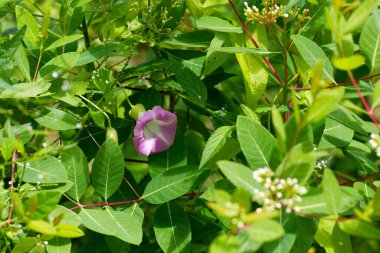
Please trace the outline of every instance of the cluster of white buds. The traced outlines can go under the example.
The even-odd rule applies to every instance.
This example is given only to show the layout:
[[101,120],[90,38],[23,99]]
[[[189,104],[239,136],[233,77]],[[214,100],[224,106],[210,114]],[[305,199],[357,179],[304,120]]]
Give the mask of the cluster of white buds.
[[279,17],[288,18],[289,14],[284,12],[284,10],[286,6],[284,5],[276,5],[278,4],[270,5],[266,6],[260,10],[257,6],[253,5],[252,7],[248,6],[248,2],[244,2],[245,8],[244,12],[248,20],[251,21],[255,20],[259,22],[264,24],[267,23],[276,23]]
[[326,168],[328,163],[328,160],[323,159],[319,159],[321,160],[318,160],[315,167],[320,170],[322,170]]
[[296,18],[296,25],[299,25],[307,19],[309,19],[309,9],[304,9],[300,12],[300,8],[295,7],[285,12],[286,5],[278,5],[272,1],[262,1],[263,6],[260,10],[257,6],[253,5],[254,6],[250,7],[247,2],[244,2],[245,7],[244,11],[248,21],[257,21],[264,24],[267,23],[276,23],[278,18],[290,19],[291,18]]
[[307,189],[304,187],[299,185],[297,178],[292,178],[280,179],[274,177],[274,172],[270,169],[268,167],[264,167],[253,172],[253,179],[259,183],[263,183],[265,190],[261,191],[255,188],[255,192],[254,201],[263,201],[263,207],[255,210],[259,213],[265,211],[272,211],[276,209],[280,209],[285,208],[286,212],[289,213],[293,210],[300,211],[300,208],[295,205],[302,201],[301,196],[307,193]]
[[380,136],[378,134],[372,133],[370,136],[370,138],[369,143],[371,147],[375,150],[376,150],[376,154],[379,158],[380,156]]

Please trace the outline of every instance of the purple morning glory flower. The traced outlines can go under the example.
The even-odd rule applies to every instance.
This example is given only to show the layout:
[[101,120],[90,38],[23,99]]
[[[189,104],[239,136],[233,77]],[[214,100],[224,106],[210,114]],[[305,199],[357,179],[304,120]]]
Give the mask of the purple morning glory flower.
[[159,106],[155,106],[152,110],[149,110],[143,113],[138,117],[136,125],[134,129],[134,137],[133,141],[136,148],[139,154],[147,156],[149,155],[167,150],[173,143],[175,136],[177,125],[177,119],[176,115],[170,112],[163,109]]

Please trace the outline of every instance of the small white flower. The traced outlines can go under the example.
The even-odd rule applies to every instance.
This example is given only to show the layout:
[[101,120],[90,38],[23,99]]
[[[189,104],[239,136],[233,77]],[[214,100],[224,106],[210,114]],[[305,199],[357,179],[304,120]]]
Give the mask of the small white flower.
[[44,148],[48,146],[49,145],[45,142],[43,142],[42,145]]
[[52,71],[52,76],[53,78],[57,78],[59,76],[58,72],[54,71],[53,73]]
[[63,85],[61,87],[62,92],[63,91],[67,91],[71,89],[71,86],[69,82],[70,81],[64,80]]
[[80,122],[79,121],[76,125],[77,130],[78,129],[81,129],[82,127],[82,123]]
[[290,17],[289,16],[287,13],[285,13],[282,15],[286,18]]

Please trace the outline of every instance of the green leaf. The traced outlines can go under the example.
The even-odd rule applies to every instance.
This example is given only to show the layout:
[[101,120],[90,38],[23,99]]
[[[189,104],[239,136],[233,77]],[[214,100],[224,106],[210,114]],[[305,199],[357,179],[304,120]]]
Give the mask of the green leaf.
[[343,31],[345,34],[354,32],[355,31],[360,28],[361,28],[364,23],[368,18],[373,9],[377,7],[379,1],[375,0],[367,0],[362,3],[359,6],[350,16],[348,19]]
[[[298,205],[303,213],[314,214],[320,216],[328,216],[330,213],[327,208],[325,194],[320,188],[309,187],[306,195],[302,197],[302,201]],[[351,187],[344,187],[340,186],[340,197],[341,197],[339,210],[339,214],[352,213],[352,210],[356,205],[362,198],[362,197],[357,190]]]
[[237,131],[238,139],[240,143],[243,153],[252,169],[256,169],[266,167],[270,168],[272,164],[271,160],[275,152],[278,152],[279,148],[278,144],[272,134],[258,122],[251,119],[243,116],[239,116],[237,120]]
[[70,224],[77,227],[78,226],[82,224],[82,222],[78,214],[71,210],[66,207],[58,205],[53,211],[49,213],[48,219],[54,221],[54,224],[61,223],[66,224]]
[[81,209],[79,215],[83,221],[83,225],[89,229],[99,233],[114,236],[126,242],[137,245],[141,243],[142,237],[142,225],[144,214],[140,207],[134,205],[122,211],[115,211],[110,208],[106,208],[106,210],[98,209]]
[[255,189],[263,190],[263,186],[254,180],[252,174],[252,170],[249,168],[241,164],[229,161],[219,161],[217,164],[222,172],[226,177],[229,180],[237,187],[239,188],[243,188],[250,192],[250,193],[254,195]]
[[78,29],[82,22],[84,15],[84,9],[81,7],[76,7],[72,5],[71,4],[71,8],[68,8],[65,12],[65,8],[61,8],[60,17],[60,18],[65,20],[65,22],[62,22],[61,26],[61,30],[67,34],[64,35],[70,35],[76,31]]
[[73,34],[75,35],[71,35],[63,37],[55,41],[46,48],[45,47],[45,51],[48,51],[65,45],[75,41],[83,37],[83,35],[81,34]]
[[9,86],[2,92],[0,94],[0,98],[23,98],[36,97],[41,94],[46,92],[49,88],[51,84],[52,83],[38,82],[34,82],[30,83],[22,83]]
[[232,24],[225,20],[217,17],[211,16],[204,16],[195,21],[199,29],[206,29],[219,32],[236,33],[241,33],[243,32],[241,28],[233,26]]
[[28,82],[31,82],[30,69],[30,68],[27,56],[25,50],[23,46],[19,46],[15,54],[15,58],[16,62],[25,78],[26,78]]
[[313,36],[318,32],[325,27],[326,23],[326,19],[325,10],[327,8],[329,8],[331,1],[329,0],[321,0],[323,1],[318,1],[318,5],[314,5],[310,10],[309,19],[304,23],[300,29],[299,28],[298,34],[303,35],[309,37],[309,36]]
[[18,5],[15,8],[17,22],[17,26],[19,30],[20,29],[24,26],[27,28],[24,37],[24,41],[26,41],[30,43],[35,46],[37,46],[40,40],[39,35],[40,30],[36,20],[34,18],[31,13],[22,7]]
[[32,230],[38,233],[44,234],[45,235],[49,235],[53,236],[56,235],[57,231],[55,227],[49,223],[45,221],[41,220],[32,220],[28,222],[27,227]]
[[74,183],[72,187],[66,192],[70,197],[77,201],[79,201],[81,197],[85,192],[89,184],[90,179],[89,178],[89,173],[88,168],[87,159],[85,155],[81,149],[77,146],[74,146],[67,149],[64,149],[61,154],[61,161],[65,167],[68,175],[68,179]]
[[314,171],[315,166],[317,158],[318,158],[324,155],[324,153],[320,153],[312,151],[311,146],[306,143],[300,143],[295,146],[289,151],[291,153],[286,157],[290,157],[288,159],[284,159],[282,163],[277,167],[276,174],[286,178],[297,178],[300,184],[305,184],[310,177]]
[[184,98],[200,106],[204,106],[207,99],[207,89],[202,80],[197,76],[189,69],[183,66],[183,64],[171,55],[169,55],[169,62],[179,84],[184,92],[183,93]]
[[94,160],[93,167],[92,165],[91,180],[92,184],[95,190],[100,196],[106,200],[118,189],[123,179],[125,166],[124,161],[124,157],[122,152],[120,148],[112,139],[108,139],[100,148]]
[[202,154],[202,158],[200,163],[199,168],[202,168],[214,155],[220,151],[226,142],[226,139],[230,137],[231,133],[234,129],[234,127],[232,126],[222,126],[215,130],[215,131],[210,137],[207,142]]
[[84,232],[80,229],[77,227],[70,224],[65,224],[61,223],[56,226],[55,227],[57,231],[57,236],[67,238],[76,238],[84,236]]
[[190,252],[191,242],[191,233],[190,224],[186,214],[180,206],[168,203],[165,203],[158,208],[155,213],[154,218],[154,230],[156,237],[157,241],[161,248],[164,252],[175,253]]
[[321,61],[323,64],[323,77],[330,82],[334,82],[333,73],[333,68],[330,61],[327,57],[323,50],[317,44],[311,40],[301,35],[293,35],[292,38],[294,43],[302,57],[309,66],[314,70]]
[[324,171],[323,177],[323,181],[324,197],[326,202],[327,210],[332,214],[336,216],[338,216],[341,202],[341,194],[339,184],[333,173],[330,169],[326,168]]
[[370,67],[371,73],[380,68],[380,15],[380,11],[376,10],[373,14],[367,21],[364,25],[361,33],[359,42],[360,50],[366,57],[370,63]]
[[327,89],[319,91],[319,92],[314,99],[313,103],[307,112],[306,117],[306,122],[316,122],[321,120],[328,114],[333,110],[334,110],[342,98],[344,94],[344,87],[338,87],[331,89]]
[[323,134],[320,141],[318,145],[318,149],[332,148],[337,147],[343,147],[349,144],[349,143],[352,139],[354,135],[354,131],[335,120],[329,117],[327,117],[325,121],[325,126]]
[[138,245],[141,243],[143,234],[142,231],[142,225],[144,214],[141,208],[136,205],[134,205],[122,211],[114,211],[108,208],[106,210],[113,221],[115,229],[116,230],[114,236],[124,241],[128,242],[132,244]]
[[209,187],[207,189],[200,197],[208,201],[216,201],[216,192],[220,190],[222,190],[228,193],[232,194],[233,192],[236,188],[229,180],[225,179],[221,179],[213,184]]
[[209,31],[203,30],[198,30],[196,31],[179,34],[179,35],[170,39],[166,40],[163,41],[158,44],[160,47],[167,48],[181,48],[185,47],[194,48],[207,48],[209,45],[213,37],[213,33]]
[[339,222],[339,227],[345,232],[353,236],[369,239],[376,240],[380,240],[380,230],[374,226],[366,223],[364,221],[358,220],[347,220],[345,221]]
[[71,241],[69,238],[55,237],[48,241],[48,245],[46,245],[46,249],[48,253],[70,253],[71,251]]
[[275,108],[272,111],[272,123],[274,127],[279,145],[284,153],[286,152],[286,139],[287,139],[284,122],[282,116],[279,111]]
[[53,72],[57,72],[61,74],[63,74],[69,70],[74,67],[78,59],[79,53],[75,52],[68,52],[70,53],[66,53],[59,55],[52,59],[43,66],[39,71],[37,76],[37,80],[49,80],[53,79],[52,74]]
[[363,56],[356,54],[357,55],[347,56],[349,57],[335,58],[333,59],[333,63],[335,67],[341,70],[345,70],[345,71],[349,70],[353,70],[365,64],[365,60]]
[[240,66],[243,75],[245,87],[246,101],[247,106],[252,108],[256,107],[257,103],[261,98],[265,91],[268,80],[268,75],[267,68],[263,65],[263,61],[257,56],[252,54],[240,53],[235,53],[236,57]]
[[48,113],[34,120],[44,127],[46,127],[55,130],[68,130],[77,129],[77,124],[78,122],[76,118],[70,114],[58,109],[50,107],[46,108],[47,111],[47,112]]
[[18,166],[23,169],[23,176],[22,181],[30,183],[65,183],[67,180],[67,174],[65,169],[61,162],[57,158],[50,156],[46,157],[35,160],[28,162],[22,163],[18,163]]
[[29,211],[28,215],[30,219],[43,219],[49,215],[57,205],[61,198],[61,194],[59,192],[55,191],[48,190],[46,191],[40,191],[30,195],[30,198],[25,201],[25,209]]
[[347,154],[352,158],[355,165],[356,169],[361,171],[366,174],[370,175],[370,174],[378,172],[378,168],[373,160],[369,157],[371,153],[371,150],[368,145],[365,144],[357,141],[356,140],[352,140],[349,144],[344,150],[346,154]]
[[11,252],[14,253],[19,253],[30,252],[31,249],[35,246],[38,241],[37,238],[33,237],[25,237],[18,241],[18,243],[16,244]]
[[219,235],[218,237],[213,240],[210,246],[209,253],[234,253],[238,252],[239,248],[239,245],[236,239],[236,237],[227,235]]
[[323,247],[325,248],[326,252],[343,253],[353,253],[352,249],[350,237],[346,234],[340,229],[338,224],[335,220],[331,219],[320,219],[318,229],[315,236],[315,240]]
[[164,172],[174,168],[187,165],[187,153],[185,139],[183,135],[180,131],[177,131],[175,139],[173,145],[167,150],[163,152],[157,153],[149,156],[148,159],[149,172],[152,178],[153,178]]
[[192,165],[179,167],[166,171],[152,179],[147,185],[144,192],[143,196],[141,198],[152,204],[158,204],[163,203],[169,201],[189,192],[200,183],[209,172],[206,170],[199,170],[198,166]]
[[250,238],[252,240],[260,242],[267,242],[272,241],[280,237],[284,234],[284,230],[280,224],[279,223],[272,220],[261,220],[255,222],[251,224],[247,230]]
[[100,59],[104,57],[111,56],[116,48],[116,45],[112,44],[104,44],[106,45],[95,46],[97,47],[92,47],[81,53],[80,54],[75,64],[76,67],[85,65]]

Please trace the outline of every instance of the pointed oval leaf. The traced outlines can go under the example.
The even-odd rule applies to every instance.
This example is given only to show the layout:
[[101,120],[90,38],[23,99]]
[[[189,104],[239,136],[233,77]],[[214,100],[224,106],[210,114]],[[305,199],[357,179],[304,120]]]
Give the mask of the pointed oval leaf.
[[360,50],[366,57],[369,60],[371,68],[371,73],[375,70],[380,68],[380,15],[380,11],[375,11],[373,15],[368,19],[363,28],[360,38],[359,42]]
[[147,185],[144,192],[142,198],[148,202],[152,204],[158,204],[166,202],[176,198],[182,195],[191,191],[196,185],[200,183],[209,172],[206,170],[199,170],[197,166],[193,165],[184,166],[175,168],[167,171],[157,176],[150,181]]
[[57,236],[67,238],[75,238],[84,236],[84,232],[80,229],[77,227],[70,224],[59,224],[56,226],[55,227],[57,231]]
[[50,156],[48,157],[28,162],[24,163],[18,163],[19,167],[24,169],[22,181],[30,183],[65,183],[67,180],[67,174],[65,169],[61,162],[57,158]]
[[107,210],[97,209],[81,209],[79,215],[82,219],[83,225],[89,229],[102,234],[114,236],[126,242],[138,245],[142,239],[142,225],[144,214],[142,210],[136,205],[133,206],[121,211],[115,211],[110,208],[105,209]]
[[254,194],[256,188],[257,189],[262,190],[263,188],[264,187],[253,179],[252,170],[249,168],[239,163],[237,163],[229,161],[220,161],[217,163],[221,170],[228,180],[229,180],[237,187],[243,188],[250,192],[252,194]]
[[250,166],[255,169],[266,167],[270,168],[272,164],[271,159],[275,152],[278,152],[279,148],[278,144],[272,134],[265,128],[259,123],[247,117],[239,116],[237,122],[237,133],[241,148]]
[[123,179],[125,165],[124,162],[124,157],[122,152],[120,148],[112,139],[108,139],[101,147],[96,155],[92,168],[91,177],[91,181],[94,188],[97,193],[106,200],[118,189]]
[[63,37],[55,41],[51,44],[45,49],[46,51],[54,49],[58,47],[60,47],[75,41],[83,37],[83,35],[81,34],[73,34],[75,35],[71,35]]
[[31,43],[32,45],[37,46],[37,45],[39,41],[39,32],[40,30],[37,22],[29,11],[18,5],[15,8],[16,15],[17,21],[17,25],[18,29],[21,29],[24,25],[27,28],[24,37],[24,42],[25,40]]
[[75,52],[68,52],[70,53],[66,53],[59,55],[52,59],[48,62],[40,69],[38,73],[37,80],[50,80],[54,77],[52,77],[52,73],[55,71],[61,74],[63,74],[69,70],[70,69],[74,67],[78,59],[79,53]]
[[180,206],[168,203],[165,203],[156,210],[154,217],[154,230],[156,237],[157,241],[161,248],[165,253],[183,253],[190,252],[191,240],[191,233],[190,224],[188,218],[186,214]]
[[51,84],[52,83],[38,82],[34,82],[30,83],[22,83],[9,86],[4,90],[0,93],[0,98],[23,98],[36,97],[41,94],[46,92],[49,88]]
[[340,189],[339,184],[333,173],[330,169],[326,168],[324,172],[323,179],[324,198],[325,198],[327,209],[330,213],[336,216],[338,216],[341,202],[341,193]]
[[221,150],[225,143],[228,137],[230,137],[231,133],[234,128],[235,127],[229,126],[222,126],[215,130],[215,131],[210,137],[207,142],[202,154],[202,158],[199,167],[201,168],[217,153]]
[[39,124],[45,127],[55,130],[69,130],[76,129],[78,121],[77,120],[74,116],[68,113],[58,109],[54,108],[46,108],[47,112],[47,113],[40,117],[35,119]]
[[241,28],[233,25],[226,20],[217,17],[211,16],[204,16],[197,20],[196,21],[197,26],[202,29],[206,29],[219,32],[237,33],[241,33],[243,32]]
[[292,38],[298,50],[302,57],[309,66],[314,70],[321,61],[323,64],[323,77],[329,81],[334,83],[333,72],[333,68],[330,61],[327,57],[323,50],[314,42],[308,38],[301,35],[293,35]]
[[73,182],[73,185],[66,193],[77,201],[79,200],[86,190],[89,184],[90,178],[89,180],[89,175],[87,159],[85,155],[81,149],[77,145],[69,148],[62,151],[61,156],[61,161],[65,167],[68,175],[68,179]]

